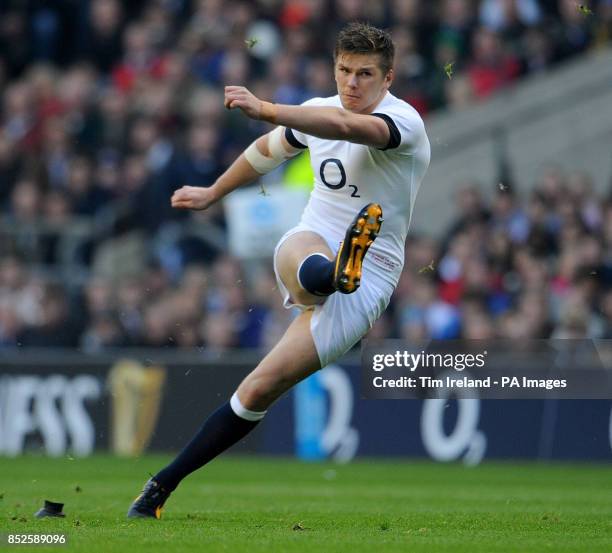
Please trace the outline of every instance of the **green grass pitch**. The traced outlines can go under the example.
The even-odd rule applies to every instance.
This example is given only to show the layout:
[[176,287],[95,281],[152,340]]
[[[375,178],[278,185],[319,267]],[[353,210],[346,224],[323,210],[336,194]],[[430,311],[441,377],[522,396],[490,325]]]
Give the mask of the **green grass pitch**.
[[[54,550],[101,552],[162,550],[169,553],[183,551],[274,552],[370,552],[374,551],[445,552],[612,552],[612,470],[608,466],[488,463],[472,468],[423,462],[364,460],[345,465],[302,463],[293,460],[223,457],[187,479],[168,501],[161,520],[126,520],[126,510],[148,476],[168,461],[169,457],[149,456],[131,460],[100,456],[83,459],[62,458],[54,459],[30,456],[14,459],[0,458],[0,533],[64,533],[69,537],[67,546],[55,546]],[[64,502],[65,519],[36,519],[32,516],[45,499]],[[13,550],[37,550],[50,548],[17,546]]]

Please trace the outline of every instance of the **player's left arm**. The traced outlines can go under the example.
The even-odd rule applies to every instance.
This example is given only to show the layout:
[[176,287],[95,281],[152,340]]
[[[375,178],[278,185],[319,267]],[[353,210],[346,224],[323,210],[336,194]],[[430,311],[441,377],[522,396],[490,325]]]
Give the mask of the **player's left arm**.
[[225,91],[225,106],[229,109],[239,108],[249,117],[253,119],[262,120],[294,129],[303,133],[325,139],[342,140],[374,147],[382,149],[387,147],[391,138],[391,131],[387,121],[383,118],[371,115],[355,114],[341,108],[325,106],[296,106],[270,103],[259,99],[244,87],[236,86],[226,86]]

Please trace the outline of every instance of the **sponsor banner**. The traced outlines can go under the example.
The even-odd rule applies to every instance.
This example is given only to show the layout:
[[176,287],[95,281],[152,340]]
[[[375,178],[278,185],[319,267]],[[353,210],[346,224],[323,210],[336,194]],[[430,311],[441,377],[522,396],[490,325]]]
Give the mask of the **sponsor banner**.
[[427,343],[411,343],[399,340],[367,341],[362,350],[361,389],[364,399],[401,399],[446,397],[451,393],[466,399],[612,399],[612,340],[523,340],[519,341],[501,340],[467,340],[431,341]]
[[[0,454],[14,456],[29,451],[43,452],[53,456],[65,455],[86,456],[97,450],[107,450],[122,455],[138,455],[147,450],[178,450],[195,433],[211,410],[228,400],[236,386],[252,367],[240,357],[233,361],[220,363],[206,363],[198,355],[166,356],[153,352],[134,356],[112,358],[105,356],[70,355],[54,353],[5,357],[0,362]],[[237,446],[237,450],[250,451],[256,450],[260,432],[256,431]]]
[[[297,432],[295,453],[305,459],[327,458],[345,461],[354,456],[386,456],[426,457],[439,461],[459,461],[469,465],[476,464],[487,458],[510,458],[552,460],[612,460],[612,400],[485,400],[473,397],[464,397],[460,388],[447,388],[434,399],[392,401],[360,399],[361,373],[357,360],[325,368],[316,376],[320,378],[330,369],[333,374],[327,386],[302,384],[301,394],[311,395],[309,403],[303,398],[295,403],[296,429],[311,423],[309,432]],[[268,432],[277,437],[287,435],[286,421],[290,414],[291,406],[281,402],[274,409],[266,422]],[[272,441],[266,447],[275,453],[292,453],[278,442]],[[309,405],[315,408],[313,425]]]
[[[463,396],[458,388],[450,388],[436,398],[399,401],[375,401],[359,399],[362,391],[359,359],[350,356],[310,377],[277,402],[254,432],[233,448],[231,452],[273,455],[295,455],[306,460],[331,459],[344,463],[357,456],[407,456],[475,464],[486,458],[612,460],[612,401],[599,400],[514,400],[500,401]],[[260,357],[252,354],[229,354],[213,359],[178,353],[140,352],[118,357],[55,354],[4,356],[0,362],[0,454],[14,456],[33,451],[50,455],[87,456],[97,450],[124,455],[139,455],[146,451],[177,451],[189,440],[209,414],[228,399],[244,376],[254,367]]]
[[38,451],[42,450],[48,455],[59,456],[70,452],[76,456],[85,456],[90,454],[99,443],[99,432],[106,430],[104,398],[105,394],[103,381],[98,374],[87,371],[79,371],[72,374],[54,371],[25,370],[19,373],[5,373],[0,376],[0,452],[5,455],[15,456],[30,450]]

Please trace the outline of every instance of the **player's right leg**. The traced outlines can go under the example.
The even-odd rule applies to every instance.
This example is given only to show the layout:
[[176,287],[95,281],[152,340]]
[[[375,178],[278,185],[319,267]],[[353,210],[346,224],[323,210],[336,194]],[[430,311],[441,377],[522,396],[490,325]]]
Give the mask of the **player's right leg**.
[[314,232],[302,231],[289,236],[279,247],[275,260],[275,265],[278,276],[288,292],[292,303],[307,306],[323,303],[325,297],[337,291],[346,294],[354,293],[359,287],[362,274],[362,265],[365,254],[379,233],[383,220],[380,204],[370,203],[359,211],[347,229],[344,241],[340,244],[337,254],[334,256],[323,238]]
[[346,231],[345,239],[341,244],[336,259],[334,273],[334,288],[344,294],[351,294],[359,288],[362,274],[362,265],[365,254],[380,232],[383,220],[381,205],[371,202],[362,208]]
[[[333,276],[334,255],[321,235],[309,231],[302,231],[289,236],[280,246],[274,260],[277,276],[288,291],[291,304],[306,306],[311,306],[323,303],[327,295],[334,292],[331,283]],[[322,282],[310,282],[314,279],[321,279]],[[310,262],[311,267],[303,266]]]

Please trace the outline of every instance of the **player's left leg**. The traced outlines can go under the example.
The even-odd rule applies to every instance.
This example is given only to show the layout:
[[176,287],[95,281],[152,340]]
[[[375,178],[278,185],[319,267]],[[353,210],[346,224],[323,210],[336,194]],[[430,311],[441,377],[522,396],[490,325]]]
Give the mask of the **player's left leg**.
[[287,390],[320,368],[319,358],[310,330],[311,310],[300,314],[291,324],[279,342],[243,381],[230,401],[218,408],[204,423],[200,430],[179,454],[176,459],[147,482],[143,491],[133,503],[128,512],[128,517],[160,518],[163,505],[171,493],[185,477],[204,465],[243,438],[256,427],[266,413],[266,409]]
[[[209,417],[199,431],[173,462],[148,481],[143,491],[129,509],[128,517],[160,517],[161,510],[167,498],[183,478],[204,465],[248,434],[266,414],[266,409],[287,390],[320,368],[320,361],[311,330],[312,311],[305,311],[294,320],[283,337],[273,349],[244,380],[229,402],[222,406]],[[382,222],[382,211],[377,204],[368,204],[358,214],[347,230],[346,237],[337,254],[335,263],[326,258],[325,263],[334,267],[333,276],[334,288],[346,294],[355,291],[359,285],[363,257],[378,233]],[[286,260],[289,273],[288,281],[282,280],[285,286],[289,283],[297,294],[297,281],[304,292],[303,282],[305,273],[295,266],[300,262],[303,267],[316,252],[321,251],[326,256],[329,250],[320,236],[315,233],[302,232],[295,249],[283,244],[280,258]],[[345,343],[338,354],[350,347],[368,330],[371,320],[362,312],[363,317],[354,328],[349,343]],[[312,253],[303,258],[304,249]],[[349,324],[348,320],[341,320],[337,324]],[[282,263],[279,272],[282,277],[284,269]],[[349,333],[343,336],[344,343]]]
[[249,410],[264,413],[274,401],[295,385],[321,368],[318,353],[310,329],[310,324],[313,312],[309,310],[301,313],[292,323],[283,337],[254,370],[245,377],[237,389],[236,394],[240,404]]

